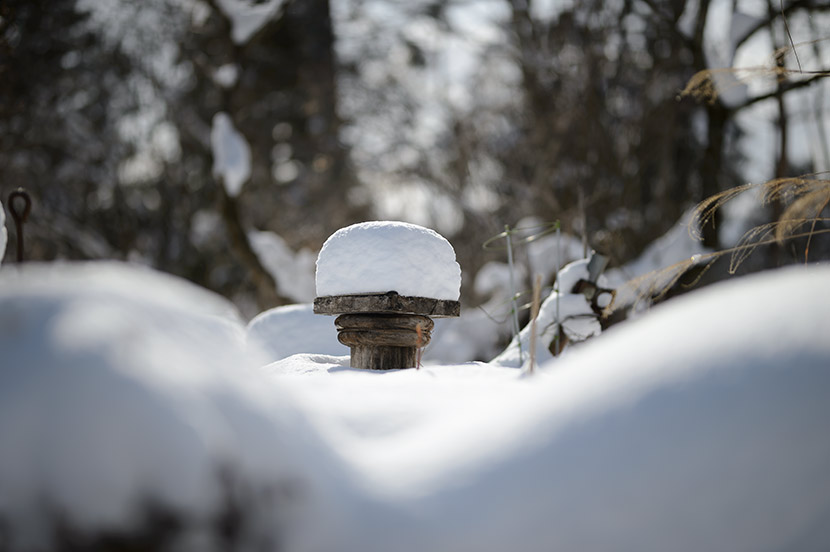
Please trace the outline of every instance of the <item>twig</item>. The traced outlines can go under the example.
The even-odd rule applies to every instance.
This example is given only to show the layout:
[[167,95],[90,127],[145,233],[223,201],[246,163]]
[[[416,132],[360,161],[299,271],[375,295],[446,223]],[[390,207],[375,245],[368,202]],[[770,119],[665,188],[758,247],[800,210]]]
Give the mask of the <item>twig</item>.
[[421,361],[423,349],[423,345],[424,341],[422,327],[420,322],[416,325],[415,330],[417,335],[416,350],[416,370],[419,370],[421,366]]
[[512,297],[513,325],[513,331],[516,338],[519,351],[519,360],[522,361],[522,351],[518,318],[517,298],[515,285],[514,272],[514,265],[512,249],[510,226],[505,225],[505,231],[507,246],[511,293]]
[[798,55],[789,27],[787,18],[784,12],[783,0],[780,0],[780,10],[786,33],[793,51],[800,72],[802,71],[802,67]]
[[533,293],[533,298],[531,316],[530,356],[529,373],[533,373],[536,359],[537,324],[537,320],[539,312],[540,306],[541,287],[542,279],[542,275],[537,275],[534,282]]
[[827,72],[818,72],[810,78],[794,82],[792,81],[782,84],[778,90],[748,99],[740,105],[731,108],[731,111],[736,112],[762,101],[769,99],[774,98],[779,94],[783,94],[795,89],[801,88],[807,86],[820,79],[829,77]]

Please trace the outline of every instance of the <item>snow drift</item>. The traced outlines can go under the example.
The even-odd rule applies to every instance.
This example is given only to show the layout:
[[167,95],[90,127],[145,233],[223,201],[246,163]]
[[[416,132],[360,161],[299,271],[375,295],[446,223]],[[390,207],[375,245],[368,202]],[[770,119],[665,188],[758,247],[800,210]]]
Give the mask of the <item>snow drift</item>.
[[[203,540],[224,499],[215,473],[225,465],[255,500],[245,514],[247,537],[237,548],[335,551],[628,550],[822,550],[830,548],[830,345],[829,266],[790,268],[738,279],[674,299],[635,320],[620,325],[542,366],[534,377],[523,377],[519,370],[481,363],[373,373],[347,368],[342,357],[302,354],[271,363],[245,346],[243,328],[225,301],[179,280],[127,266],[107,263],[4,268],[0,275],[0,512],[12,550],[49,546],[51,513],[61,512],[86,532],[134,525],[141,501],[149,496],[183,513],[186,534],[177,549],[212,550]],[[288,483],[300,493],[278,493]]]

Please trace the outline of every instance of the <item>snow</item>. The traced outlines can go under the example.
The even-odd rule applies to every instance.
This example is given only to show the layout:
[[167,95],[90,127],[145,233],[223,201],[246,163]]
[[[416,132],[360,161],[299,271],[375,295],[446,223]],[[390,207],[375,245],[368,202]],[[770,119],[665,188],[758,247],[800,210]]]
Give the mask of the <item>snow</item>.
[[219,112],[213,116],[211,135],[211,145],[214,162],[213,169],[214,176],[221,178],[228,195],[232,197],[238,196],[244,184],[251,175],[251,152],[248,144],[240,133],[236,129],[229,115],[223,112]]
[[224,88],[232,88],[238,81],[240,70],[239,65],[231,63],[220,66],[214,73],[213,78],[215,82]]
[[563,12],[573,9],[574,5],[573,1],[542,0],[529,5],[531,15],[534,20],[550,23],[555,22]]
[[[207,525],[222,503],[218,474],[226,466],[241,480],[262,489],[273,488],[289,477],[305,484],[308,495],[300,507],[311,517],[324,516],[338,482],[326,482],[326,453],[317,453],[301,421],[277,388],[264,389],[254,369],[263,360],[245,353],[242,330],[231,305],[221,298],[181,280],[144,269],[112,263],[25,265],[20,270],[0,272],[0,516],[14,531],[7,533],[21,549],[51,549],[40,541],[49,537],[49,512],[66,516],[65,522],[86,530],[125,527],[148,496]],[[283,514],[272,510],[281,505],[263,503],[263,519],[278,520]],[[250,529],[254,534],[274,531],[268,524]],[[319,491],[326,499],[318,503],[313,499]]]
[[[552,344],[559,331],[559,325],[571,341],[582,341],[600,334],[601,328],[598,318],[591,308],[590,304],[582,294],[569,293],[580,279],[589,280],[588,259],[583,259],[569,264],[558,273],[560,292],[553,291],[541,304],[536,323],[536,342],[535,359],[538,364],[554,359],[551,349]],[[529,360],[529,355],[533,326],[529,324],[519,332],[518,341],[515,336],[508,347],[492,361],[494,364],[518,368],[525,366]]]
[[[478,296],[486,298],[485,302],[476,308],[463,309],[459,318],[437,319],[431,342],[423,352],[424,363],[457,363],[494,358],[500,351],[511,332],[511,297],[510,266],[506,263],[491,261],[482,266],[476,274],[472,288]],[[560,246],[556,236],[547,236],[526,244],[529,269],[530,273],[543,275],[543,281],[549,281],[553,278],[557,264],[561,267],[566,262],[582,256],[582,246],[580,240],[562,234],[561,248],[562,259],[557,263],[556,256],[560,250]],[[580,294],[572,299],[563,299],[572,302],[572,311],[563,311],[560,304],[560,317],[566,320],[563,327],[575,339],[578,333],[587,336],[596,333],[580,327],[584,321],[593,329],[593,313],[586,319],[582,315],[588,305]],[[525,282],[527,271],[523,263],[516,263],[514,267],[515,281]],[[539,225],[538,221],[532,224],[530,219],[519,223],[518,228],[527,228]],[[524,358],[527,359],[528,344],[523,341]],[[518,366],[518,355],[513,361],[503,360],[514,366]],[[552,322],[552,318],[540,324],[541,329]],[[552,336],[555,328],[549,327],[548,337]],[[544,310],[546,316],[553,311]]]
[[649,316],[615,328],[543,369],[537,378],[518,378],[515,371],[482,364],[423,368],[382,374],[357,371],[323,359],[292,357],[269,367],[275,381],[293,391],[314,424],[341,455],[365,474],[367,491],[399,507],[409,517],[403,521],[373,520],[352,549],[383,550],[384,537],[395,536],[396,550],[545,550],[551,547],[588,550],[734,550],[785,549],[796,543],[823,548],[830,540],[826,518],[830,501],[830,442],[822,422],[830,412],[830,347],[824,338],[830,329],[825,313],[830,300],[823,292],[830,270],[826,267],[788,269],[714,286],[655,308]]
[[460,317],[435,319],[431,340],[424,350],[422,356],[422,363],[427,364],[452,364],[492,358],[499,350],[509,332],[506,322],[493,319],[483,307],[462,310]]
[[316,254],[310,250],[305,248],[295,253],[277,233],[264,231],[253,231],[247,233],[252,247],[263,266],[274,278],[279,293],[297,302],[312,302],[315,296],[314,277]]
[[265,355],[270,363],[299,353],[313,353],[340,356],[349,354],[349,348],[339,343],[335,326],[331,318],[315,315],[311,303],[284,306],[270,309],[258,315],[248,323],[246,333],[248,346],[257,348]]
[[714,84],[717,91],[718,96],[723,104],[730,109],[736,109],[746,104],[749,97],[748,93],[749,87],[730,69],[716,69],[711,75]]
[[694,214],[693,210],[688,210],[675,225],[662,236],[649,245],[639,257],[618,269],[607,270],[605,274],[611,286],[615,287],[631,279],[668,266],[696,255],[709,252],[700,241],[692,236],[689,231]]
[[[491,261],[480,268],[476,274],[473,284],[473,289],[478,296],[487,298],[485,302],[477,307],[463,309],[459,318],[436,319],[431,341],[424,351],[422,359],[426,363],[460,363],[493,358],[500,350],[510,332],[511,290],[508,264]],[[523,280],[525,271],[522,264],[514,265],[517,280]]]
[[760,187],[754,187],[739,194],[722,207],[724,215],[719,231],[720,242],[725,247],[731,247],[737,245],[743,236],[753,228],[766,224],[764,205]]
[[267,0],[255,3],[249,0],[216,0],[219,7],[231,23],[231,38],[235,44],[240,45],[247,43],[253,35],[277,15],[287,0]]
[[[367,493],[385,496],[385,500],[405,494],[420,494],[427,490],[426,470],[439,468],[431,465],[436,456],[444,456],[439,450],[426,452],[431,443],[441,445],[451,435],[460,438],[456,431],[471,424],[482,412],[509,404],[508,397],[519,398],[531,385],[519,379],[517,370],[480,363],[424,367],[417,369],[372,372],[348,367],[348,358],[299,355],[269,365],[265,369],[274,382],[291,394],[310,421],[337,453],[363,477]],[[476,439],[463,437],[465,445],[474,449],[482,448]]]
[[684,37],[691,38],[694,36],[695,24],[698,14],[700,6],[700,0],[691,0],[693,1],[686,2],[682,13],[677,23],[677,28]]
[[[668,301],[541,365],[533,376],[493,363],[424,366],[420,370],[364,371],[348,367],[348,357],[318,351],[272,360],[251,343],[257,327],[270,336],[268,326],[315,333],[307,306],[271,311],[249,325],[247,349],[238,315],[225,300],[176,278],[117,263],[26,265],[19,271],[0,271],[0,517],[15,549],[51,549],[48,512],[63,511],[77,527],[102,530],[138,522],[138,501],[152,496],[188,514],[186,531],[204,533],[223,503],[215,473],[224,465],[253,489],[269,489],[285,481],[298,482],[302,499],[257,503],[241,551],[272,538],[287,550],[395,551],[694,550],[827,549],[830,544],[830,439],[825,428],[830,411],[830,295],[825,294],[830,265],[789,267],[709,286]],[[585,272],[579,261],[560,273],[563,291]],[[220,542],[192,549],[220,550]]]
[[454,250],[448,241],[433,230],[409,223],[390,221],[373,221],[352,225],[338,230],[326,240],[317,258],[316,281],[317,296],[329,296],[397,292],[401,295],[447,300],[459,300],[462,270],[456,261]]
[[366,492],[390,504],[386,518],[371,520],[348,549],[380,550],[394,537],[397,550],[547,550],[551,547],[588,550],[734,550],[785,549],[796,543],[823,548],[830,540],[826,518],[830,501],[830,442],[822,422],[830,412],[830,346],[827,342],[829,297],[823,293],[830,269],[826,266],[785,269],[713,286],[654,308],[648,316],[617,327],[543,368],[537,377],[521,379],[516,371],[482,363],[377,373],[349,369],[333,358],[292,357],[267,367],[275,381],[292,392],[315,426],[340,455],[364,474]]
[[558,238],[554,233],[542,237],[527,244],[528,259],[532,275],[542,275],[544,280],[548,280],[554,276],[557,270],[569,262],[582,258],[584,254],[581,240],[568,234],[561,234]]
[[5,253],[7,242],[8,237],[7,230],[5,226],[5,213],[4,206],[0,200],[0,263],[2,263]]
[[224,223],[219,213],[214,209],[202,209],[194,213],[191,222],[189,237],[191,243],[196,247],[200,249],[207,247],[214,244],[221,239],[221,234]]

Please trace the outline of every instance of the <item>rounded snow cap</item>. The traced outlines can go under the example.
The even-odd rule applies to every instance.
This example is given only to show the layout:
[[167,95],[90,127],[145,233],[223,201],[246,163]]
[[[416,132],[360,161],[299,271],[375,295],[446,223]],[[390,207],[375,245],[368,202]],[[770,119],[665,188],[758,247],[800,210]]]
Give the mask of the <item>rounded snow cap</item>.
[[445,300],[458,301],[460,294],[461,270],[456,260],[454,249],[446,239],[435,231],[414,224],[392,221],[373,221],[360,223],[339,229],[326,240],[318,256],[316,266],[316,292],[318,297],[396,292],[401,295]]

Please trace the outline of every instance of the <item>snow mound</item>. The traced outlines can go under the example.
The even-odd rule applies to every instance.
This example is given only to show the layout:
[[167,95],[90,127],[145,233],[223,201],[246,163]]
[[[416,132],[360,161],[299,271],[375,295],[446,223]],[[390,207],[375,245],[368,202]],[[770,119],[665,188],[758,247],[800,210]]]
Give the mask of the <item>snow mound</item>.
[[316,285],[317,297],[328,296],[380,293],[395,291],[401,295],[447,300],[459,300],[462,270],[456,261],[454,250],[448,241],[435,231],[409,223],[386,221],[374,221],[357,224],[338,230],[326,240],[317,258]]
[[249,347],[257,348],[265,354],[269,362],[277,361],[296,354],[311,353],[340,356],[349,354],[349,348],[339,343],[335,326],[331,318],[314,315],[311,303],[273,308],[258,315],[247,325],[247,339]]
[[[515,369],[482,363],[380,372],[351,369],[345,356],[298,354],[268,365],[244,350],[239,322],[227,313],[227,301],[175,278],[114,263],[27,265],[0,275],[0,527],[8,550],[51,550],[56,521],[74,530],[92,528],[103,534],[142,522],[141,502],[149,497],[181,513],[188,533],[171,550],[226,550],[226,541],[206,542],[224,507],[248,503],[234,526],[245,532],[237,550],[415,551],[670,550],[830,550],[830,435],[830,321],[829,266],[793,267],[740,278],[688,293],[608,331],[525,378]],[[559,274],[564,288],[582,273],[578,263]],[[223,488],[223,467],[236,476]]]
[[824,550],[830,546],[830,440],[825,425],[830,413],[830,295],[825,294],[830,266],[776,270],[708,287],[660,305],[641,318],[614,327],[560,359],[542,366],[534,377],[520,377],[516,370],[489,365],[442,366],[378,373],[348,369],[327,358],[291,357],[270,367],[281,387],[291,390],[302,409],[333,447],[367,479],[367,491],[389,506],[380,514],[355,521],[353,541],[340,543],[340,550],[453,551],[630,550]]
[[[287,516],[302,512],[301,520],[330,517],[326,509],[338,485],[311,473],[331,473],[326,454],[316,450],[303,422],[281,392],[268,386],[257,369],[262,360],[245,355],[241,326],[228,316],[224,299],[173,277],[114,263],[30,265],[0,275],[0,517],[15,549],[56,549],[47,542],[59,523],[79,531],[129,531],[142,520],[142,507],[150,501],[182,516],[187,531],[210,535],[211,525],[231,498],[246,484],[263,492],[248,497],[258,516],[248,519],[248,538],[271,538]],[[296,504],[279,493],[289,481],[301,485],[303,499]]]
[[[555,548],[590,550],[747,550],[826,549],[830,543],[830,439],[823,424],[830,412],[830,320],[824,314],[830,306],[830,296],[825,292],[830,270],[826,267],[784,269],[715,285],[669,302],[639,320],[612,329],[547,367],[548,374],[519,401],[496,402],[472,425],[455,429],[471,441],[454,443],[451,435],[428,443],[429,450],[441,451],[442,458],[423,459],[420,450],[409,450],[426,481],[410,481],[413,489],[438,476],[443,490],[416,502],[419,509],[436,517],[419,529],[428,536],[441,517],[479,503],[484,506],[472,516],[494,520],[456,550],[541,550]],[[491,441],[473,457],[458,461],[475,438]],[[449,490],[442,486],[456,478],[466,479],[459,489]],[[421,542],[422,549],[430,549],[432,542]],[[403,471],[415,466],[396,465]],[[530,515],[509,515],[519,510]]]

